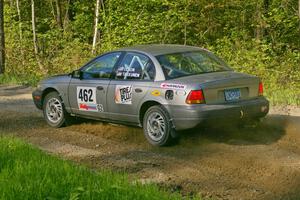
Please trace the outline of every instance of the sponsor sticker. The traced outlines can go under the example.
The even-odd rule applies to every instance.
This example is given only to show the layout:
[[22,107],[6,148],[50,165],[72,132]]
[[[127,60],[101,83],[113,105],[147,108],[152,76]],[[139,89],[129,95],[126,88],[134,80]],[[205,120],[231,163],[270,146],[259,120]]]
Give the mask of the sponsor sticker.
[[104,112],[104,109],[102,104],[97,104],[97,110],[100,112]]
[[93,111],[99,111],[97,109],[97,105],[91,104],[79,103],[79,108],[80,110]]
[[116,85],[115,94],[115,102],[118,104],[132,104],[132,86],[130,85]]
[[186,89],[186,85],[181,84],[167,83],[161,83],[160,87],[164,89],[173,89],[182,90]]
[[181,96],[185,96],[186,94],[187,93],[183,90],[178,90],[177,92],[176,90],[176,95]]
[[[103,107],[102,104],[97,104],[96,95],[96,88],[94,87],[77,87],[77,101],[79,110],[97,112],[103,112]],[[102,107],[102,111],[98,109],[100,108],[101,107]],[[101,106],[99,108],[99,105],[101,105]]]
[[150,93],[154,96],[160,96],[161,93],[159,92],[161,91],[155,90]]
[[123,67],[119,67],[117,70],[117,72],[134,72],[135,70],[135,68],[130,68],[128,67],[126,68],[122,66]]
[[122,72],[117,72],[116,76],[119,77],[124,77],[124,76],[128,77],[139,78],[140,76],[140,74],[138,73]]
[[119,77],[125,77],[138,78],[140,77],[140,73],[136,72],[135,73],[135,68],[124,67],[120,67],[117,69],[116,76]]

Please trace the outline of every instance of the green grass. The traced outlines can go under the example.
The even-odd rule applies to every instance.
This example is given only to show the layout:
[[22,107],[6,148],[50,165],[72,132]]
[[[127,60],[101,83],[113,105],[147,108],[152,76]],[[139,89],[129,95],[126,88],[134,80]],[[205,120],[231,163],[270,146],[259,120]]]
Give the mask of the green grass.
[[15,78],[17,77],[13,77],[5,74],[0,74],[0,84],[20,84],[20,82]]
[[265,87],[265,95],[268,99],[272,105],[300,105],[300,88],[294,87],[290,87],[282,88],[284,87],[270,88]]
[[6,84],[23,85],[27,85],[36,86],[40,80],[41,78],[38,77],[34,75],[18,76],[13,76],[9,74],[0,74],[0,84]]
[[0,136],[0,199],[77,199],[126,199],[130,200],[135,199],[182,199],[181,195],[173,193],[171,194],[158,188],[156,185],[151,184],[143,185],[139,183],[129,182],[125,174],[117,174],[107,171],[93,171],[85,167],[76,165],[69,162],[44,153],[36,148],[27,144],[19,139],[4,136]]

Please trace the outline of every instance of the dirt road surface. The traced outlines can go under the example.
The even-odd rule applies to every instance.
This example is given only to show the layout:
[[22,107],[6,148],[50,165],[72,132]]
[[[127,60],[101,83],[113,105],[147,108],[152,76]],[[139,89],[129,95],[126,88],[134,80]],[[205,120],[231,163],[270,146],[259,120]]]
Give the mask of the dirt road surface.
[[108,169],[120,172],[125,172],[145,183],[154,182],[172,191],[177,191],[185,195],[202,194],[205,198],[222,199],[300,199],[300,109],[296,107],[282,108],[273,108],[267,118],[257,127],[242,128],[226,127],[199,129],[182,132],[182,137],[178,144],[170,147],[159,148],[150,146],[144,138],[142,130],[143,129],[90,121],[81,122],[65,128],[55,129],[48,127],[43,119],[41,112],[34,107],[31,98],[31,88],[23,86],[0,86],[0,133],[7,134],[13,134],[24,139],[46,151],[75,161],[96,169]]

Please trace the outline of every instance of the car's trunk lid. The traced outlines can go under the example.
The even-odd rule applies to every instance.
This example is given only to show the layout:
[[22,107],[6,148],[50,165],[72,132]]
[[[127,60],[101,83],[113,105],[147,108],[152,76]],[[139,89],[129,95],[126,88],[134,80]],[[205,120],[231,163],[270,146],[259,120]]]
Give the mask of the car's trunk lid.
[[246,99],[256,98],[258,95],[259,78],[257,77],[246,74],[231,71],[225,72],[219,72],[202,74],[191,76],[183,77],[176,80],[184,84],[191,85],[197,89],[202,89],[204,94],[205,100],[207,104],[229,103],[237,101],[248,100]]

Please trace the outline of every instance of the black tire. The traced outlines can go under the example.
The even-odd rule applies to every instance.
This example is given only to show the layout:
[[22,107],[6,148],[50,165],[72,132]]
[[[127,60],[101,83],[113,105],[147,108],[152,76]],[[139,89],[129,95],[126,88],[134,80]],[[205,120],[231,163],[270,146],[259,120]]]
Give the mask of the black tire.
[[[71,116],[66,112],[63,104],[62,101],[57,92],[53,91],[53,92],[48,93],[45,97],[43,101],[43,114],[46,121],[49,126],[57,128],[62,127],[68,124],[71,120]],[[59,113],[61,114],[57,115],[57,116],[56,120],[55,117],[51,118],[51,114],[48,113],[55,113],[55,111],[53,111],[53,109],[57,111],[60,110]],[[51,108],[50,104],[52,105],[53,102],[54,103],[52,107]]]
[[[171,119],[168,113],[162,106],[157,105],[149,108],[146,112],[143,119],[143,126],[144,134],[149,143],[150,143],[155,146],[165,146],[169,145],[173,142],[175,138],[172,136],[175,136],[175,130],[172,123],[170,119]],[[154,120],[151,126],[150,123],[151,120],[156,114],[160,120],[159,122],[154,122]],[[159,128],[161,123],[164,123],[164,129],[160,129],[160,133],[155,136],[157,130],[157,132],[159,132]],[[154,131],[154,128],[158,128],[156,129]],[[158,123],[158,125],[155,124]],[[164,134],[159,134],[162,133]]]

